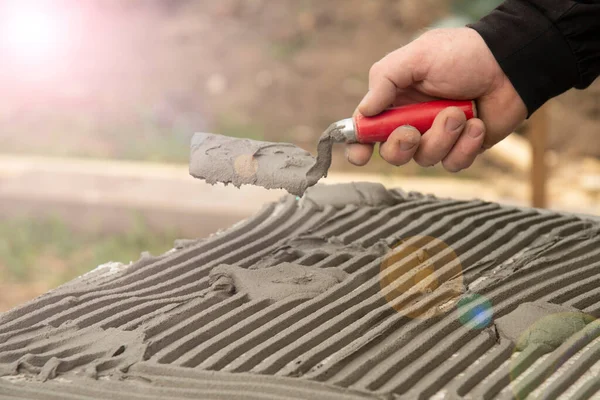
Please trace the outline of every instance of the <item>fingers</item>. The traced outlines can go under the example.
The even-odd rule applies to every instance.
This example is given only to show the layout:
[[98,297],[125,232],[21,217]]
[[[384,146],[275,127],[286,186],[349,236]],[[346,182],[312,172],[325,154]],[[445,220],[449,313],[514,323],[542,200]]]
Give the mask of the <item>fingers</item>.
[[384,160],[393,165],[400,166],[409,162],[413,157],[419,146],[421,138],[421,134],[416,128],[409,126],[404,126],[396,129],[388,138],[388,140],[380,145],[380,154]]
[[[393,165],[398,166],[408,163],[412,158],[418,148],[421,137],[420,132],[413,127],[407,126],[397,128],[391,135],[386,142],[380,144],[380,155],[388,162]],[[363,166],[367,164],[371,157],[373,152],[374,146],[365,144],[349,144],[347,147],[347,158],[350,163],[359,166]]]
[[472,119],[467,122],[463,133],[448,154],[442,161],[444,168],[450,172],[457,172],[471,166],[477,156],[483,152],[483,144],[485,136],[485,126],[482,120],[478,119]]
[[440,112],[436,118],[432,126],[423,136],[419,147],[414,157],[415,161],[420,165],[424,167],[432,166],[443,160],[449,153],[463,132],[466,125],[466,117],[463,111],[456,107],[450,107]]
[[346,150],[346,156],[349,162],[357,166],[363,166],[367,164],[371,157],[373,152],[373,145],[365,144],[348,144]]
[[[432,127],[423,136],[416,128],[408,126],[399,127],[391,134],[386,142],[380,145],[380,153],[383,159],[394,166],[401,166],[413,159],[420,165],[425,167],[432,166],[441,162],[445,169],[451,172],[457,172],[471,166],[477,156],[481,154],[486,134],[486,127],[482,120],[474,118],[467,121],[464,113],[459,108],[451,107],[441,112],[436,118]],[[347,146],[347,158],[353,165],[362,166],[367,164],[373,154],[373,145],[357,144],[352,144]]]

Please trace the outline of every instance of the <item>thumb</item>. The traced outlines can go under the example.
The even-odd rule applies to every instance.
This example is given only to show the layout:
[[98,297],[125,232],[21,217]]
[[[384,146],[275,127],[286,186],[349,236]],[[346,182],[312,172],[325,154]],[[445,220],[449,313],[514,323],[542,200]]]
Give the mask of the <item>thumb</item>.
[[396,99],[399,89],[403,89],[411,86],[414,82],[413,78],[414,74],[410,54],[405,47],[389,54],[371,67],[369,74],[369,91],[358,106],[358,111],[365,116],[375,116],[391,106]]
[[387,78],[384,78],[373,84],[359,105],[358,110],[361,114],[368,117],[377,115],[391,106],[395,101],[397,92],[397,88],[395,84]]

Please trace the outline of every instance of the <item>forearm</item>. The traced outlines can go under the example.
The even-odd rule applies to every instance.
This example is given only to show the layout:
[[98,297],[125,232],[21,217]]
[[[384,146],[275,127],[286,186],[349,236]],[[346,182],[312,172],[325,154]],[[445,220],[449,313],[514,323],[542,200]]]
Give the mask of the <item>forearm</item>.
[[478,22],[469,26],[481,35],[526,105],[530,114],[550,99],[574,87],[580,89],[588,87],[600,73],[600,1],[542,0],[506,0],[501,6]]

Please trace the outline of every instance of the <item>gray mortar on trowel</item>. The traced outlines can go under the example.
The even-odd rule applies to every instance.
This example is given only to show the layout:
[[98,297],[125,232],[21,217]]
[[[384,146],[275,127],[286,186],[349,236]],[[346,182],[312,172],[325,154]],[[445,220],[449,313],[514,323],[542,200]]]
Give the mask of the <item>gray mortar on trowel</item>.
[[268,189],[284,189],[294,195],[302,196],[308,187],[315,185],[322,177],[326,177],[332,160],[332,147],[335,142],[343,142],[345,139],[338,127],[334,124],[328,128],[319,140],[317,158],[313,157],[310,153],[290,143],[276,143],[234,138],[221,135],[205,133],[197,133],[192,137],[190,164],[190,174],[211,184],[219,182],[226,184],[231,183],[235,186],[248,185],[262,186]]

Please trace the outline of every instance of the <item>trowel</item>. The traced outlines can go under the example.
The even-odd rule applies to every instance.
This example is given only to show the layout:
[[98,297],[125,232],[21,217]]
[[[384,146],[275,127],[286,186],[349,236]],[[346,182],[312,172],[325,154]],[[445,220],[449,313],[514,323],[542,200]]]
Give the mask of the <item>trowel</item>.
[[275,143],[227,137],[219,134],[197,133],[192,137],[190,165],[190,175],[213,184],[220,182],[226,184],[231,183],[237,187],[244,185],[253,185],[271,189],[284,189],[294,195],[301,196],[307,188],[316,184],[321,178],[326,177],[331,163],[333,143],[360,143],[369,144],[385,142],[393,131],[400,126],[410,125],[423,134],[430,129],[436,116],[447,107],[458,107],[464,112],[467,119],[476,118],[477,113],[474,101],[437,100],[428,102],[393,108],[373,117],[366,117],[360,114],[331,124],[319,139],[317,158],[313,157],[310,153],[290,143]]

